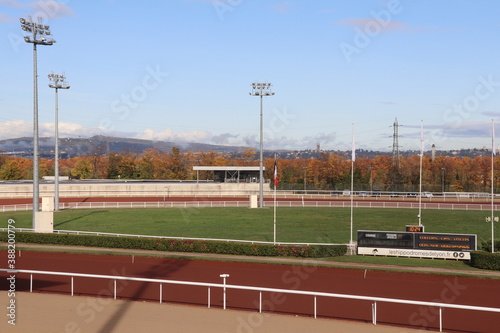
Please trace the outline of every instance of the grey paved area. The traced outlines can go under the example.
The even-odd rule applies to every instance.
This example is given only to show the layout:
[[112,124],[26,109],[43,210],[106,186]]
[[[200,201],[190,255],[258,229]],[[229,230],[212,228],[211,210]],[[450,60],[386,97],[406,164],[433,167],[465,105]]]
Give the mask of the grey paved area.
[[404,328],[340,320],[310,318],[231,310],[211,309],[200,307],[184,306],[143,302],[138,302],[78,296],[70,296],[34,293],[16,293],[16,326],[9,324],[6,309],[9,299],[6,291],[0,291],[1,318],[0,325],[0,332],[5,333],[114,333],[160,332],[249,333],[280,332],[294,333],[313,332],[317,333],[346,332],[389,333],[424,332],[420,330],[413,330]]

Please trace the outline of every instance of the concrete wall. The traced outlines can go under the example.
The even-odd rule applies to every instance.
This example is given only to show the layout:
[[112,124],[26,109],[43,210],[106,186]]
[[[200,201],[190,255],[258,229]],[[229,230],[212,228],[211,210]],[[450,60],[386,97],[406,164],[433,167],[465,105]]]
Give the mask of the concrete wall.
[[[259,188],[259,183],[220,183],[172,182],[127,182],[123,181],[119,182],[100,182],[72,181],[68,182],[60,183],[59,189],[60,197],[93,197],[103,196],[107,197],[154,196],[158,197],[179,196],[245,196],[253,194],[258,194]],[[0,184],[0,198],[32,198],[32,183],[20,183],[16,184],[10,183],[8,184]],[[53,195],[54,191],[54,184],[40,183],[40,196],[49,195]],[[270,187],[269,183],[264,183],[264,191],[269,191]]]

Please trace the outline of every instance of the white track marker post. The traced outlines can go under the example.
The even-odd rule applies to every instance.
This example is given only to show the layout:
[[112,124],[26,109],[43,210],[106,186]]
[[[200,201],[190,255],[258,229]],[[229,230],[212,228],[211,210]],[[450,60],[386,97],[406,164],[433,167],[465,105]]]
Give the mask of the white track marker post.
[[231,275],[227,274],[221,274],[220,277],[223,278],[223,286],[224,284],[223,291],[223,308],[225,311],[226,307],[226,278],[227,278]]

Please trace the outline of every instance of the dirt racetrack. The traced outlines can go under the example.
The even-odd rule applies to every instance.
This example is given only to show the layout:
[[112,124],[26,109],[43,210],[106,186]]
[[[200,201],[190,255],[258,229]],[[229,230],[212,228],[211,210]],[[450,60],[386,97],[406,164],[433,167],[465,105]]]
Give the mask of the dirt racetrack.
[[[438,275],[345,269],[302,265],[298,266],[166,258],[136,257],[133,263],[130,256],[123,256],[30,252],[25,251],[16,260],[16,268],[23,269],[142,277],[216,283],[221,283],[220,273],[229,273],[228,284],[326,292],[472,305],[500,308],[500,284],[498,280]],[[439,325],[436,309],[419,306],[377,303],[378,323],[425,329],[436,329]],[[446,331],[465,332],[497,332],[500,314],[474,311],[443,309],[443,324]],[[341,318],[360,323],[371,322],[371,302],[365,301],[323,298],[319,297],[317,301],[318,316],[324,318]],[[311,317],[313,313],[313,297],[284,294],[269,294],[263,293],[264,313],[297,314],[302,317]],[[207,307],[207,289],[202,287],[164,285],[163,290],[163,301],[168,303],[198,305],[200,310]],[[131,282],[117,282],[118,299],[127,300],[145,300],[153,302],[159,302],[159,284]],[[108,297],[112,292],[112,282],[98,279],[74,278],[75,294],[84,296],[101,295],[97,302],[113,304]],[[250,314],[257,314],[259,294],[253,291],[228,290],[227,305],[229,309],[245,310],[243,318],[250,318]],[[69,277],[34,275],[33,289],[38,292],[68,293],[70,289]],[[114,311],[114,325],[118,325],[132,316],[128,301]],[[96,315],[91,306],[80,300],[79,320],[84,322]],[[16,292],[29,291],[29,276],[19,273],[16,277]],[[222,293],[220,289],[211,291],[211,308],[222,307]],[[7,273],[0,273],[0,290],[8,290]],[[7,263],[6,252],[0,251],[0,263]],[[228,331],[235,332],[235,327]]]

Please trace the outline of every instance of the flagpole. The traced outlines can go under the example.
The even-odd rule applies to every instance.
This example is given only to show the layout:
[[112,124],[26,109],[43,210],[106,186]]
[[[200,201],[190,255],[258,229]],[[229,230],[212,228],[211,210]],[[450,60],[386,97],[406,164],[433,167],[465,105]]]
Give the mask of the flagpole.
[[276,243],[276,185],[274,188],[274,243]]
[[494,167],[495,145],[495,136],[494,125],[494,121],[492,118],[492,145],[491,166],[491,235],[492,241],[491,252],[494,253],[494,200]]
[[421,149],[420,158],[420,162],[419,189],[419,209],[418,218],[419,226],[421,226],[422,225],[421,220],[422,200],[422,166],[424,150],[424,146],[423,127],[423,120],[421,120]]
[[354,171],[355,151],[355,147],[354,126],[354,122],[352,125],[352,146],[351,167],[351,186],[350,197],[351,201],[350,210],[350,251],[352,256],[352,252],[353,248],[353,205],[354,207],[353,200],[354,196],[353,195],[353,189]]
[[277,166],[276,155],[275,153],[274,172],[273,178],[274,182],[274,210],[273,214],[274,222],[274,229],[273,236],[274,234],[273,242],[275,245],[276,241],[276,190],[278,183]]

